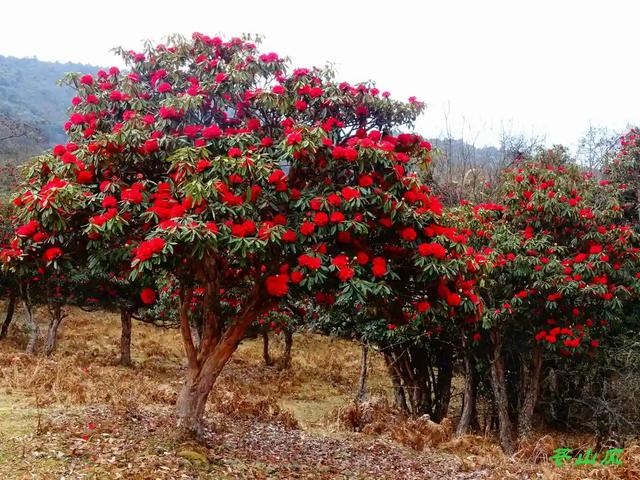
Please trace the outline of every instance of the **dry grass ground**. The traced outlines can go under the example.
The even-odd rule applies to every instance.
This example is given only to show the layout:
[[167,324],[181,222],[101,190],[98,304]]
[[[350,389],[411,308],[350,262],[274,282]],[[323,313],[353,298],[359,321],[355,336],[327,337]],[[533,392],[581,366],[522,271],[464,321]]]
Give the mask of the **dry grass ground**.
[[[177,332],[141,324],[134,325],[132,349],[134,368],[118,367],[119,316],[110,312],[87,313],[73,308],[60,333],[58,352],[50,358],[22,354],[23,338],[15,325],[8,339],[0,342],[0,479],[150,479],[241,478],[252,479],[325,478],[364,479],[459,478],[640,479],[640,448],[627,449],[623,467],[556,467],[548,462],[549,452],[563,443],[550,435],[523,447],[514,458],[505,458],[490,438],[468,436],[431,446],[416,434],[422,427],[402,419],[385,406],[390,387],[381,358],[371,358],[369,390],[380,399],[358,415],[370,415],[363,433],[350,432],[341,427],[341,415],[349,412],[359,366],[359,348],[348,342],[306,334],[295,335],[291,370],[283,371],[263,365],[259,340],[245,340],[224,372],[210,402],[207,419],[211,428],[205,445],[197,445],[175,437],[173,407],[183,371],[183,355]],[[574,438],[570,446],[590,445],[590,438]],[[273,354],[280,348],[274,341]]]

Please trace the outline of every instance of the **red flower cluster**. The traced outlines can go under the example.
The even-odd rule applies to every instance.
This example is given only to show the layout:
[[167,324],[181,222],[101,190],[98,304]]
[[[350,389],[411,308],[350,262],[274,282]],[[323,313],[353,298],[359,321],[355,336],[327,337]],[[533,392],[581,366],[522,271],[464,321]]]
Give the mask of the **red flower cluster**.
[[289,275],[283,273],[278,275],[268,276],[265,282],[265,286],[268,294],[272,296],[279,297],[286,296],[289,290],[288,283],[290,279]]
[[61,256],[63,253],[61,249],[57,247],[52,247],[47,249],[44,253],[42,257],[43,261],[46,263],[50,262]]
[[140,296],[141,300],[144,304],[148,305],[153,304],[156,300],[156,295],[155,291],[151,288],[145,288],[141,291]]
[[432,256],[438,259],[445,259],[447,252],[444,246],[438,243],[423,243],[418,246],[418,251],[421,256],[425,257]]
[[138,248],[134,250],[135,259],[141,262],[148,260],[156,254],[162,251],[165,246],[165,241],[161,238],[157,237],[146,241],[141,242],[138,247]]

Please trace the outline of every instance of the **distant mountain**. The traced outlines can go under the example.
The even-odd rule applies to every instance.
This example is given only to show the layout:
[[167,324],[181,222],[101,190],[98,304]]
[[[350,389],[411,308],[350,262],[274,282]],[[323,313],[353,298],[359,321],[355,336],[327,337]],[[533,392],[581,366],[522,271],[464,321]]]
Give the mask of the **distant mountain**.
[[[67,87],[59,86],[55,83],[68,72],[95,73],[98,67],[83,64],[71,63],[47,62],[41,61],[34,58],[20,58],[0,56],[0,115],[7,121],[12,121],[19,125],[27,125],[30,130],[38,130],[43,138],[45,148],[65,140],[63,125],[66,120],[66,112],[73,96],[73,91]],[[3,151],[3,143],[0,143],[0,155]],[[4,137],[0,132],[0,138]]]

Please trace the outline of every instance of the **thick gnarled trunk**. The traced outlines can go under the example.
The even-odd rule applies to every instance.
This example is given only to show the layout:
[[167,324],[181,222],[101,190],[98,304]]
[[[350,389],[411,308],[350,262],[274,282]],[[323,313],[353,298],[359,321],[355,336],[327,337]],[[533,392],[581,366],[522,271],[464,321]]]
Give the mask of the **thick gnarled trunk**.
[[227,342],[224,346],[222,345],[200,365],[194,368],[190,367],[178,398],[176,406],[177,423],[179,428],[190,436],[201,438],[204,432],[203,419],[208,398],[215,383],[220,373],[237,347],[237,343]]
[[205,259],[202,283],[204,290],[202,328],[202,335],[198,348],[194,343],[190,315],[190,306],[194,288],[181,284],[180,295],[180,329],[188,361],[188,368],[186,377],[176,403],[177,424],[180,431],[191,437],[202,438],[204,430],[203,420],[207,401],[218,377],[244,337],[249,326],[259,314],[269,309],[274,304],[263,297],[261,283],[257,283],[247,299],[242,310],[235,318],[225,322],[220,316],[219,286],[215,261]]

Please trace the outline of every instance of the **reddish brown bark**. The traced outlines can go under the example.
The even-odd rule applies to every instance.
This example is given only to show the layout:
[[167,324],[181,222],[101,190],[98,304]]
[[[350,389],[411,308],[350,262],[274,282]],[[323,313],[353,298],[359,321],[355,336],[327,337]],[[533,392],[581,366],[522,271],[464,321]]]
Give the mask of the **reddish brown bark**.
[[240,315],[226,323],[219,316],[219,288],[215,273],[215,262],[210,260],[202,263],[207,267],[205,282],[205,290],[203,302],[203,332],[199,348],[194,346],[189,319],[189,307],[192,294],[192,289],[186,287],[181,289],[180,323],[183,341],[188,360],[188,371],[176,404],[177,422],[179,429],[190,436],[201,438],[203,433],[203,418],[208,398],[218,377],[244,337],[249,326],[259,314],[271,308],[273,303],[262,295],[262,285],[258,282],[247,299]]

